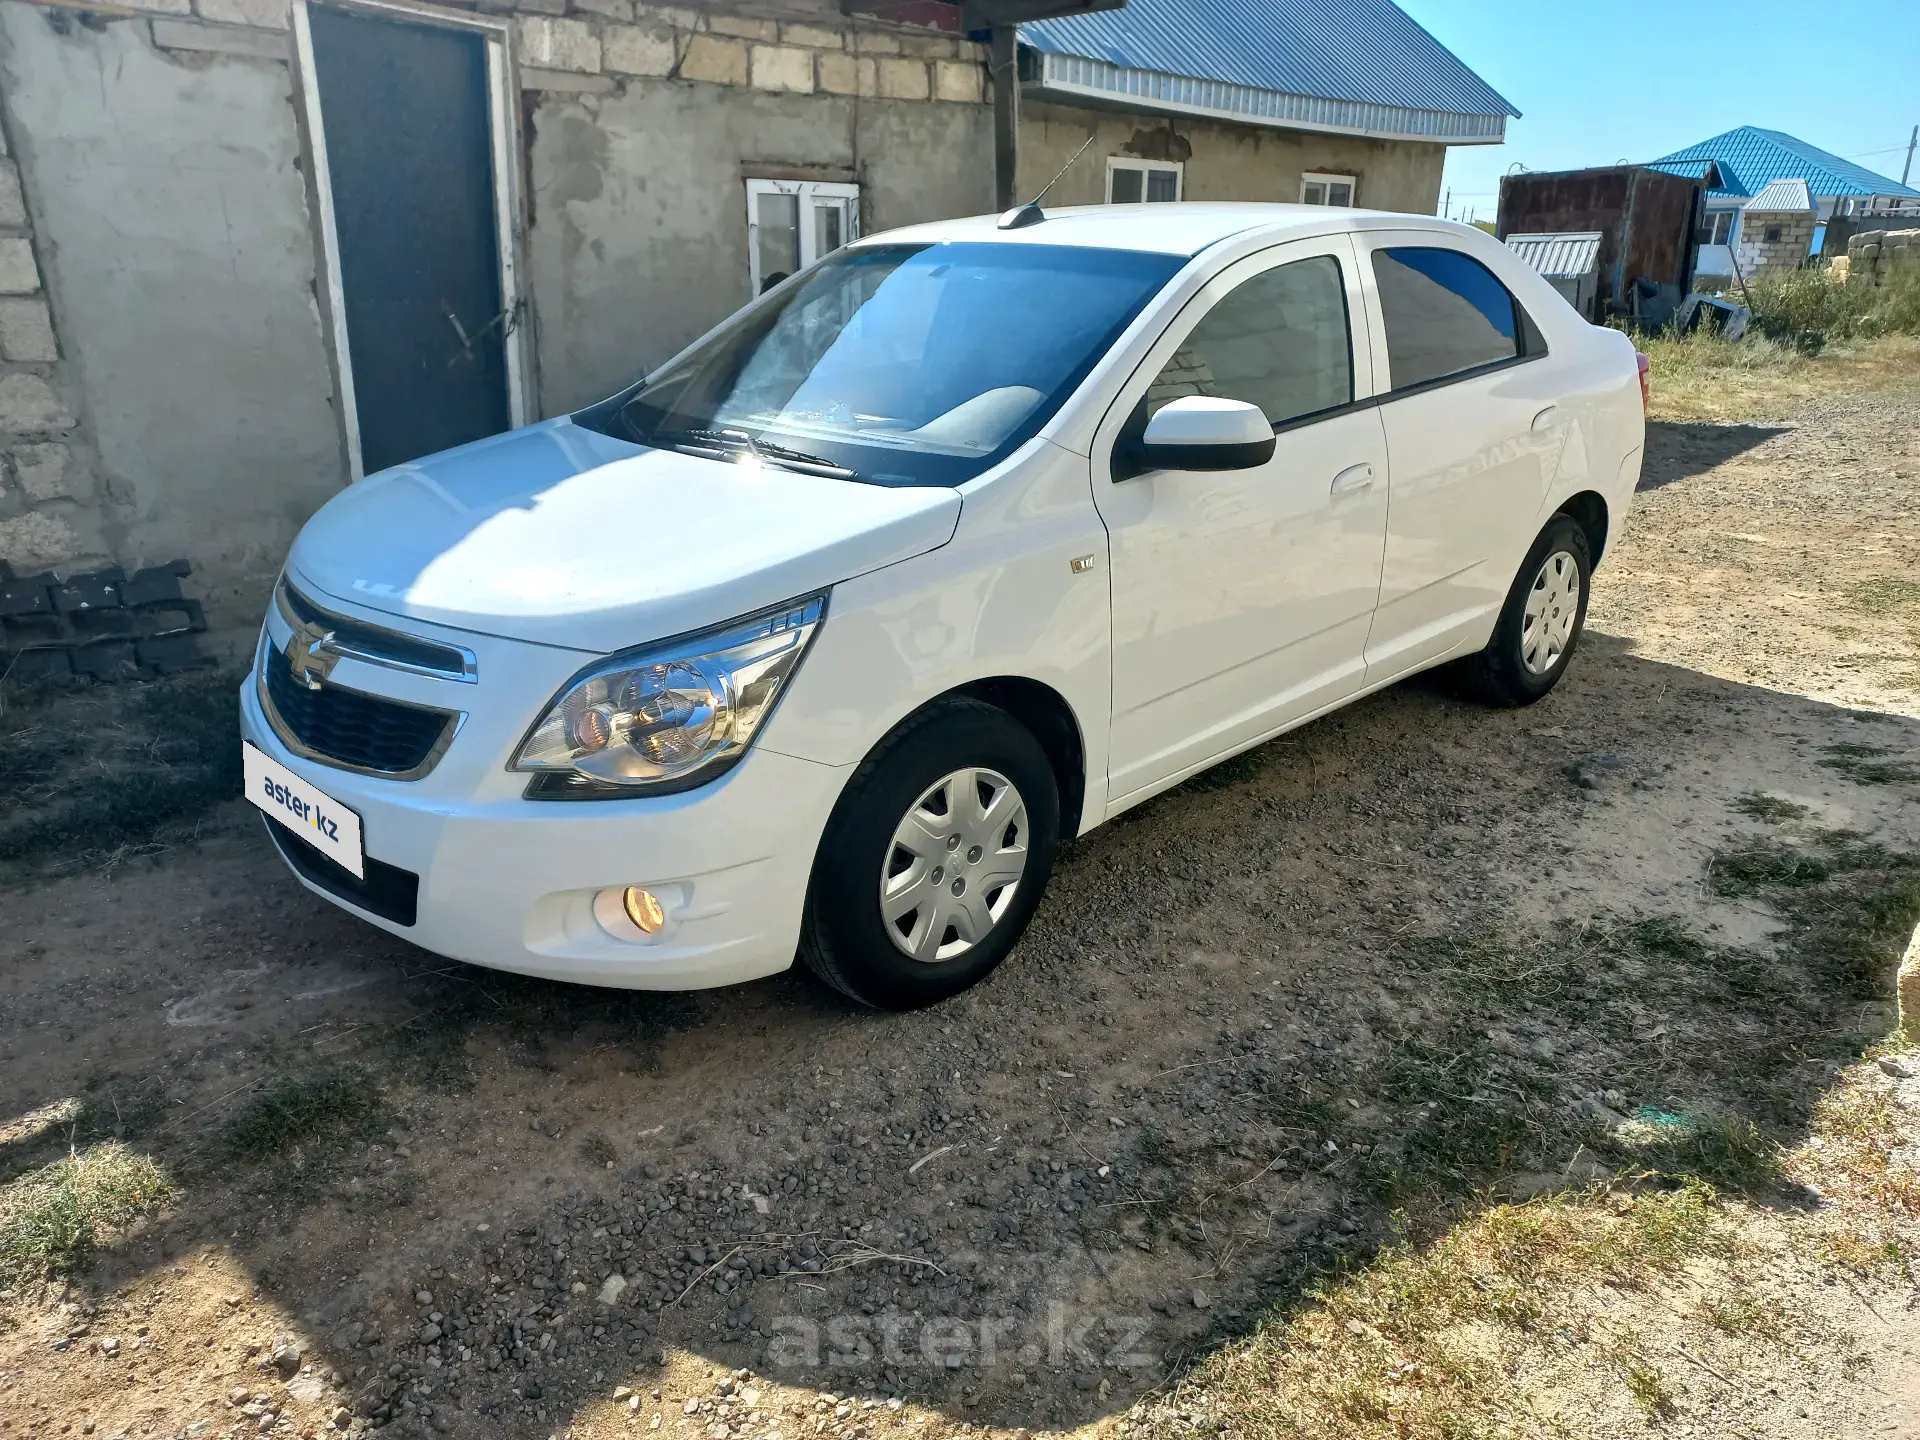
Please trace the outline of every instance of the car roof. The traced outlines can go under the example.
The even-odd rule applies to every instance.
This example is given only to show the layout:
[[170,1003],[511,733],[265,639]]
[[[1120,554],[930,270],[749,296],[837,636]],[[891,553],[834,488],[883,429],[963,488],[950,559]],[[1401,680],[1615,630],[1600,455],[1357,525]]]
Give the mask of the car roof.
[[979,216],[916,225],[864,237],[859,244],[969,242],[1062,245],[1192,256],[1224,240],[1257,231],[1275,235],[1333,233],[1359,228],[1429,228],[1451,232],[1469,228],[1425,216],[1298,204],[1180,202],[1083,206],[1046,210],[1044,221],[1012,230],[999,229],[999,216]]

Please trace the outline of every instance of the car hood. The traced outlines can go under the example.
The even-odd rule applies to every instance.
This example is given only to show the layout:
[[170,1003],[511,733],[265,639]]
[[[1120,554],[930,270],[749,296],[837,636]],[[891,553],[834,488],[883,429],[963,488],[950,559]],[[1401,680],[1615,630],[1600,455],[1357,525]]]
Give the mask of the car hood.
[[293,546],[288,567],[301,587],[362,607],[483,633],[603,653],[698,629],[825,588],[833,583],[938,548],[952,537],[962,504],[949,488],[891,488],[695,457],[615,440],[562,417],[377,473],[339,493],[308,522]]

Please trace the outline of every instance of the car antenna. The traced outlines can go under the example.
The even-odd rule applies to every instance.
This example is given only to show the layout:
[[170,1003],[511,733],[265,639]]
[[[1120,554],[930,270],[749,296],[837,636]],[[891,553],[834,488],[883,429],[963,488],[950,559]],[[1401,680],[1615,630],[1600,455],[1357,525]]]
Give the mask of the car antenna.
[[1003,214],[998,223],[998,229],[1009,230],[1023,228],[1043,222],[1046,217],[1040,206],[1040,202],[1053,187],[1091,147],[1097,137],[1097,132],[1090,135],[1082,146],[1036,196],[1030,201]]

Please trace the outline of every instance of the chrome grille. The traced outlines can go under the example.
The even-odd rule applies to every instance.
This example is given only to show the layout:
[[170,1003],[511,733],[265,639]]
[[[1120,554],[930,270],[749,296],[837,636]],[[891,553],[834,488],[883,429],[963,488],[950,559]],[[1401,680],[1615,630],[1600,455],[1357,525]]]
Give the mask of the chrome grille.
[[282,741],[302,756],[345,768],[396,779],[416,779],[428,772],[450,742],[457,717],[453,712],[421,707],[340,687],[324,681],[313,687],[295,677],[285,651],[268,645],[261,658],[261,699],[268,718]]

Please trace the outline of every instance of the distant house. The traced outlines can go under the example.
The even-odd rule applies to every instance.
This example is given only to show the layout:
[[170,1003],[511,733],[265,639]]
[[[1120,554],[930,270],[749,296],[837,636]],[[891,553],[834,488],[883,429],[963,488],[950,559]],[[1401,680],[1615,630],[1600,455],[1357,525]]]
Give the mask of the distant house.
[[1815,229],[1836,215],[1855,216],[1920,207],[1920,191],[1779,131],[1743,126],[1660,158],[1653,167],[1694,176],[1703,162],[1713,161],[1720,171],[1721,185],[1711,190],[1697,237],[1699,248],[1695,269],[1702,275],[1730,275],[1734,272],[1735,247],[1742,243],[1742,212],[1773,183],[1780,180],[1801,180],[1815,208]]
[[1045,18],[1019,27],[1021,90],[1018,181],[1024,197],[1033,194],[1094,135],[1090,154],[1063,177],[1049,204],[1193,200],[1258,200],[1436,213],[1447,147],[1502,143],[1513,106],[1390,0],[1127,0],[1126,8]]

